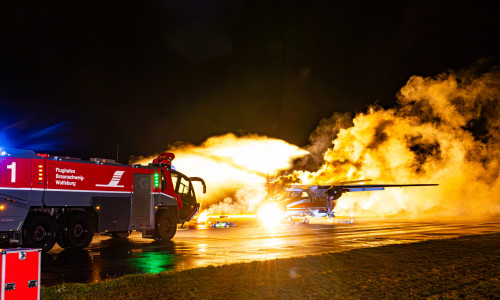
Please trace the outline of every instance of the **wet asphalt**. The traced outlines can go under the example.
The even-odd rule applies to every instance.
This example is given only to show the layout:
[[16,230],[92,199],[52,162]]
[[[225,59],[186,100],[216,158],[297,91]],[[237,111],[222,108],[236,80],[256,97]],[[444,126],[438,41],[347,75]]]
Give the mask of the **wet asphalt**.
[[387,220],[353,220],[347,219],[341,220],[314,219],[310,224],[292,223],[282,223],[272,227],[265,227],[256,220],[234,221],[237,226],[226,228],[214,228],[204,225],[192,226],[188,229],[180,229],[171,242],[160,242],[142,238],[140,233],[134,233],[126,240],[117,240],[107,236],[95,235],[92,243],[87,249],[76,251],[63,250],[56,245],[52,250],[42,256],[42,285],[47,286],[65,282],[96,282],[129,274],[156,273],[172,270],[176,271],[205,266],[273,259],[341,251],[358,248],[374,247],[391,244],[409,243],[432,239],[439,239],[470,235],[493,233],[500,233],[500,220],[480,221],[409,221]]

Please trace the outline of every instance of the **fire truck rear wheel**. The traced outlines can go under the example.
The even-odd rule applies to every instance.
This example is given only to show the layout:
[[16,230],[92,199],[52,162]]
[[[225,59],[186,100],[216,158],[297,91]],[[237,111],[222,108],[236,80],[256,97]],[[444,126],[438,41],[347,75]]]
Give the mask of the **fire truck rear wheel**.
[[56,241],[56,234],[57,228],[55,219],[49,215],[44,213],[38,212],[31,212],[27,216],[23,226],[23,246],[34,248],[41,248],[43,252],[49,251],[54,245]]
[[168,211],[160,211],[157,213],[156,224],[156,228],[155,233],[156,239],[166,241],[171,240],[175,236],[177,228],[177,219],[176,215],[172,212]]
[[66,214],[60,217],[59,222],[59,234],[57,242],[62,248],[69,249],[82,249],[88,246],[92,240],[94,232],[93,232],[91,216],[86,213],[77,211]]

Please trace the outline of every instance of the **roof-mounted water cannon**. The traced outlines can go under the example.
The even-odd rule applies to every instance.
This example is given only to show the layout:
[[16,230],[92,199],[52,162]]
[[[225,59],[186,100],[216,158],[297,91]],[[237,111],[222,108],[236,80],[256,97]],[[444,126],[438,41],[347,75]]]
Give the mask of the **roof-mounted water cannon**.
[[162,167],[166,166],[175,170],[175,169],[172,165],[172,161],[175,157],[174,153],[168,152],[163,152],[156,158],[153,161],[150,165],[157,167]]

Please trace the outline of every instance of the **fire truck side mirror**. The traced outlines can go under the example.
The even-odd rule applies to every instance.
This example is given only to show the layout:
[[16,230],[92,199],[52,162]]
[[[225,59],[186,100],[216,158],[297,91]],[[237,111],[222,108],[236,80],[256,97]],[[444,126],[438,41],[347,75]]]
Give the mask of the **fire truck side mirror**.
[[192,182],[194,181],[198,181],[202,184],[203,190],[203,194],[207,193],[206,192],[206,186],[205,182],[202,178],[198,177],[191,177],[188,179]]

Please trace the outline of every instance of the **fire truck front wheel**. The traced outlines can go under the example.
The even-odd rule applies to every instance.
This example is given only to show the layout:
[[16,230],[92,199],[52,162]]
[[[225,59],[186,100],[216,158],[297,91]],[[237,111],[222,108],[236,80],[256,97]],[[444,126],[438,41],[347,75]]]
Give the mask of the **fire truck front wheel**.
[[173,212],[169,211],[158,211],[156,219],[156,224],[155,235],[157,240],[167,241],[172,239],[176,233],[177,227],[177,216]]
[[41,248],[43,252],[49,251],[54,245],[56,241],[56,234],[57,228],[55,219],[49,215],[44,213],[38,212],[31,212],[27,216],[23,226],[23,246],[34,248]]
[[59,229],[58,243],[62,248],[69,249],[82,249],[88,246],[92,240],[94,232],[93,232],[91,216],[86,213],[78,211],[74,211],[64,215],[60,217],[58,221]]

